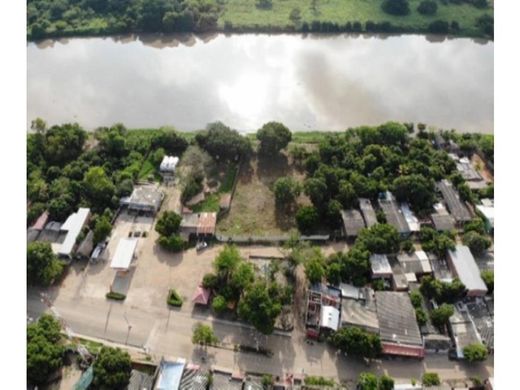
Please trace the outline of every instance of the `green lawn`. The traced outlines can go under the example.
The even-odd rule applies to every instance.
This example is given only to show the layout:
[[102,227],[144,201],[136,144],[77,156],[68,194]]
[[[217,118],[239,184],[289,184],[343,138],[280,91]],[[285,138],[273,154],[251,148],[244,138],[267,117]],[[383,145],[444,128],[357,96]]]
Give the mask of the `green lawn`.
[[256,0],[227,0],[225,8],[219,20],[219,24],[222,28],[226,22],[232,23],[233,29],[239,28],[252,29],[256,26],[261,27],[269,26],[281,29],[287,29],[294,25],[289,16],[293,9],[300,9],[301,21],[309,23],[315,20],[332,22],[342,24],[349,22],[360,22],[364,25],[368,21],[379,22],[388,21],[393,25],[413,30],[426,30],[429,24],[435,20],[457,21],[461,27],[460,35],[480,35],[479,30],[474,25],[477,18],[486,13],[493,15],[492,9],[482,10],[467,4],[454,5],[454,4],[444,5],[439,1],[437,14],[432,16],[425,16],[418,13],[417,8],[421,0],[410,0],[411,13],[406,16],[394,16],[386,14],[381,8],[382,0],[316,0],[316,11],[312,9],[313,0],[273,0],[273,5],[271,9],[260,9],[255,6]]

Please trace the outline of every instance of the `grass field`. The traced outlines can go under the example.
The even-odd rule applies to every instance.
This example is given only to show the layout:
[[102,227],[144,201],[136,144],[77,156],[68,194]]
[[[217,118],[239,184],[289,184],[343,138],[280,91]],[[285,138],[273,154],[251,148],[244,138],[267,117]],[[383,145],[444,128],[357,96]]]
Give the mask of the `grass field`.
[[[221,219],[218,223],[217,229],[220,234],[246,236],[250,235],[267,236],[287,234],[296,227],[294,216],[294,212],[287,212],[283,210],[277,210],[273,193],[271,189],[273,184],[279,177],[289,176],[303,182],[304,174],[296,169],[292,163],[284,154],[276,158],[258,159],[254,157],[249,161],[243,164],[240,171],[236,191],[231,206],[230,212]],[[298,204],[310,204],[310,201],[302,194],[298,200]]]
[[[482,34],[475,26],[475,20],[486,13],[493,15],[493,9],[482,10],[467,4],[454,5],[454,4],[444,5],[439,1],[437,14],[432,16],[424,16],[417,12],[417,8],[421,0],[409,0],[411,12],[408,16],[394,16],[386,14],[381,8],[382,0],[272,0],[273,5],[271,9],[256,8],[256,0],[228,0],[225,4],[223,12],[219,20],[219,26],[224,27],[226,22],[231,23],[234,30],[242,28],[247,29],[270,26],[275,28],[284,30],[294,27],[295,23],[289,18],[293,9],[299,9],[301,17],[299,24],[305,22],[310,23],[315,20],[344,24],[348,22],[360,22],[364,25],[369,20],[377,23],[387,21],[396,26],[403,27],[409,30],[426,31],[430,23],[435,20],[457,21],[461,28],[460,35],[477,36]],[[317,4],[314,10],[312,3]]]

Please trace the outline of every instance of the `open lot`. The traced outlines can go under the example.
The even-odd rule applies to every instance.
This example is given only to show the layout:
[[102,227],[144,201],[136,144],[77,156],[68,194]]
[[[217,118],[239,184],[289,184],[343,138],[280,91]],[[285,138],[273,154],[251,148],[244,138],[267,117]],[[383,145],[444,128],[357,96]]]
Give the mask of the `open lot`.
[[[250,235],[265,236],[288,234],[291,230],[296,228],[294,213],[276,209],[274,195],[271,188],[276,179],[283,177],[291,177],[302,182],[304,178],[304,173],[298,170],[289,158],[284,153],[276,157],[262,158],[254,157],[242,164],[239,174],[238,183],[229,213],[221,218],[217,226],[218,233],[226,235],[235,235],[246,236]],[[301,195],[298,200],[298,204],[311,204],[306,196]]]

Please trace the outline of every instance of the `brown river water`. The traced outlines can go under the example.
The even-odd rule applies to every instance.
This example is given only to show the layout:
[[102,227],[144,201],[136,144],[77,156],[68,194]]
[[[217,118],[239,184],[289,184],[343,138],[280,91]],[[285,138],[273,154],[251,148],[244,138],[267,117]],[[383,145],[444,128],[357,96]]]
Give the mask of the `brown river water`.
[[181,35],[161,36],[157,35],[51,40],[28,44],[28,122],[40,116],[50,124],[76,121],[88,129],[120,122],[131,128],[145,128],[169,125],[184,130],[202,129],[207,123],[219,120],[240,131],[254,131],[267,121],[274,120],[281,121],[293,130],[342,130],[351,126],[376,124],[389,120],[423,122],[437,127],[468,132],[493,133],[493,98],[494,42],[461,38],[444,38],[415,35],[257,35],[253,34],[235,35],[214,34],[205,36]]

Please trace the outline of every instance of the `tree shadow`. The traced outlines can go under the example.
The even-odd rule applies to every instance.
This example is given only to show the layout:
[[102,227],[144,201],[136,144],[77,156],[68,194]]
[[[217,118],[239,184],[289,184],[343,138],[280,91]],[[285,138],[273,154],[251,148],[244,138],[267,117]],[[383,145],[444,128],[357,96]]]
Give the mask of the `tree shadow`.
[[274,212],[275,218],[275,222],[277,227],[284,231],[288,231],[295,228],[295,214],[297,209],[296,204],[292,204],[284,206],[276,204]]
[[259,181],[260,181],[267,186],[271,186],[277,179],[281,177],[290,175],[292,172],[292,167],[289,166],[287,155],[280,153],[272,156],[266,156],[258,155],[257,160],[257,168],[256,173]]

